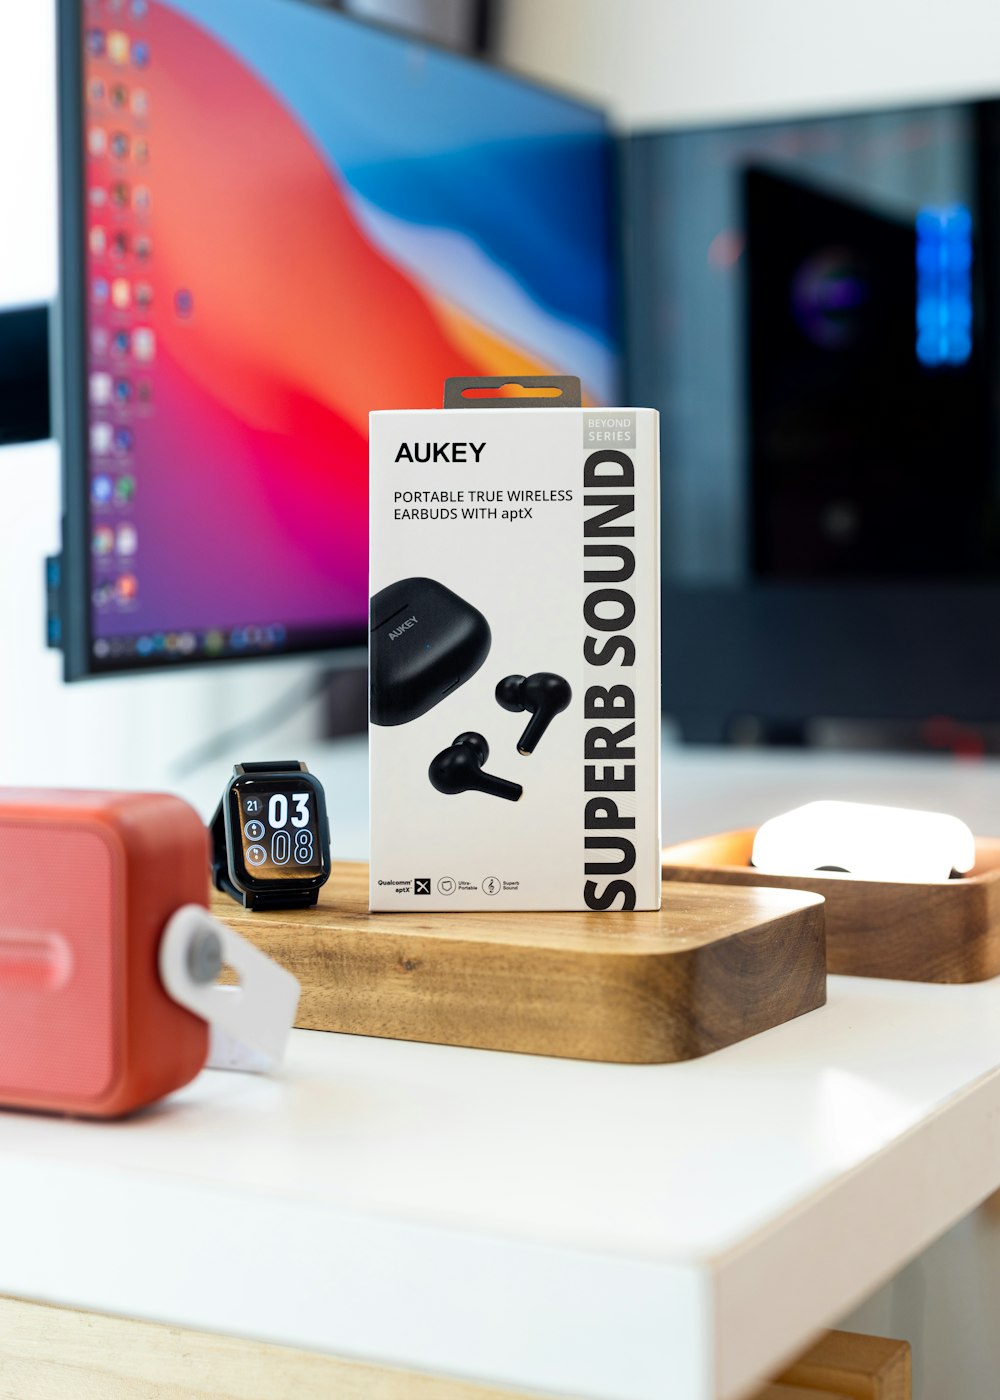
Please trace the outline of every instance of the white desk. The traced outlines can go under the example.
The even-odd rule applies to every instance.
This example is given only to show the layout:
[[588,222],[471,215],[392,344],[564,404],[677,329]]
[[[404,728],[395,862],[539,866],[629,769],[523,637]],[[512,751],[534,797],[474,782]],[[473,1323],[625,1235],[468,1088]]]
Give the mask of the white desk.
[[[698,1062],[651,1068],[604,1066],[297,1032],[282,1081],[209,1073],[164,1105],[123,1125],[91,1125],[18,1115],[0,1116],[0,1293],[192,1326],[517,1387],[610,1400],[736,1400],[1000,1185],[1000,982],[952,988],[834,978],[828,1008]],[[709,796],[724,771],[735,809],[708,824],[737,824],[776,809],[761,775],[774,772],[782,803],[814,794],[811,759],[683,754],[666,769],[667,804],[682,784]],[[996,769],[946,770],[889,762],[898,786],[877,794],[955,808],[956,783],[986,811]],[[832,759],[820,792],[842,792],[837,770],[873,761]],[[338,755],[307,755],[327,782]],[[704,827],[700,818],[670,832],[687,836]]]

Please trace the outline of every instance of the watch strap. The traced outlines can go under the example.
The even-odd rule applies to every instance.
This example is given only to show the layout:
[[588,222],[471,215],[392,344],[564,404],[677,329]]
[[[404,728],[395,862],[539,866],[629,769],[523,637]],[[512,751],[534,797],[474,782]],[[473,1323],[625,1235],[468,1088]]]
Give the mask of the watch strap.
[[245,895],[238,893],[237,897],[241,899],[247,909],[254,910],[283,909],[297,909],[314,907],[318,901],[318,889],[307,892],[283,892],[269,893],[261,892]]
[[236,777],[248,774],[308,772],[307,766],[303,761],[287,760],[281,761],[257,761],[234,764],[234,776]]
[[216,889],[227,894],[240,903],[244,903],[244,895],[235,885],[230,876],[229,864],[225,825],[224,805],[228,791],[228,784],[227,791],[220,800],[210,826],[211,844],[211,860],[212,880]]

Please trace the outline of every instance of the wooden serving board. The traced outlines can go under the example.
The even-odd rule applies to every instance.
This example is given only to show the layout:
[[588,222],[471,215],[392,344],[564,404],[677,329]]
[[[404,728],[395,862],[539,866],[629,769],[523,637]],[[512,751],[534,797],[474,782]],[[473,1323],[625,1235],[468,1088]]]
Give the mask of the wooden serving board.
[[832,1331],[823,1335],[818,1342],[779,1377],[778,1391],[794,1386],[818,1400],[821,1396],[842,1395],[863,1400],[912,1400],[912,1367],[911,1348],[908,1342],[864,1334]]
[[663,879],[731,888],[741,886],[819,892],[825,897],[828,964],[831,973],[938,983],[967,983],[1000,976],[1000,839],[976,839],[977,862],[971,874],[958,879],[928,883],[879,882],[831,872],[792,877],[761,873],[749,866],[755,830],[750,828],[694,840],[663,850]]
[[485,912],[370,914],[367,908],[367,865],[339,863],[314,910],[250,913],[217,894],[212,911],[297,975],[303,987],[297,1024],[302,1028],[619,1063],[661,1063],[695,1058],[822,1006],[826,997],[823,907],[820,897],[773,890],[724,890],[679,883],[665,884],[663,908],[659,913],[521,913]]

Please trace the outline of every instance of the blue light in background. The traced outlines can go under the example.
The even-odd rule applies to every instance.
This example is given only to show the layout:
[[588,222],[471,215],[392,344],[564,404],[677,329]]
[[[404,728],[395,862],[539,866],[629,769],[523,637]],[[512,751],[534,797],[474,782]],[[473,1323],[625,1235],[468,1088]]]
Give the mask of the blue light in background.
[[916,218],[916,262],[917,284],[916,307],[916,354],[919,362],[927,367],[955,366],[967,363],[972,353],[972,220],[970,212],[964,205],[955,204],[946,206],[929,206],[921,209]]

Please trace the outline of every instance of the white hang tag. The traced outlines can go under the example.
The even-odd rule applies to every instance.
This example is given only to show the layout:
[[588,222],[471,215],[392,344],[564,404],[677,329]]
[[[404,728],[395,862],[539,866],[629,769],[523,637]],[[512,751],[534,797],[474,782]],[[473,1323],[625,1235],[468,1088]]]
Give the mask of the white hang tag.
[[[186,905],[176,911],[167,922],[159,945],[159,975],[170,997],[210,1024],[212,1035],[208,1067],[259,1071],[280,1065],[299,1004],[300,986],[297,978],[199,905]],[[222,986],[216,980],[223,964],[232,967],[239,979],[239,987]]]
[[[271,1061],[263,1052],[238,1040],[219,1025],[212,1023],[210,1027],[209,1050],[205,1068],[256,1073],[267,1073],[272,1067]],[[220,984],[217,991],[230,995],[240,995],[240,988]]]

